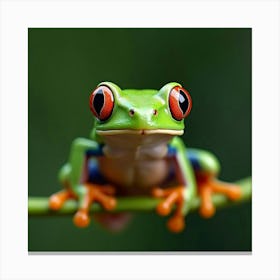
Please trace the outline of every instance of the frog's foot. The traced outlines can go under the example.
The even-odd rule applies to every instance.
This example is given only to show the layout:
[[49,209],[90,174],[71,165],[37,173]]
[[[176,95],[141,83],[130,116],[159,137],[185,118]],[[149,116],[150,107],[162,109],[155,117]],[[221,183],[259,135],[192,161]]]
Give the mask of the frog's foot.
[[49,199],[49,208],[53,210],[58,210],[62,207],[66,200],[70,199],[75,197],[73,193],[70,189],[65,189],[63,190],[58,192],[52,195],[51,196]]
[[160,215],[165,216],[171,213],[172,209],[175,204],[177,205],[176,209],[172,217],[168,220],[167,225],[170,231],[175,232],[177,233],[182,231],[183,230],[185,226],[185,222],[183,212],[182,213],[184,202],[184,198],[183,193],[184,187],[180,186],[178,187],[165,189],[159,188],[154,188],[152,192],[152,195],[157,198],[164,198],[164,200],[159,203],[156,209],[157,213]]
[[104,186],[93,184],[88,183],[84,185],[85,191],[85,193],[83,194],[81,206],[77,212],[76,213],[73,220],[74,224],[79,227],[85,227],[89,225],[90,221],[89,215],[89,211],[90,207],[93,202],[97,202],[100,203],[103,208],[107,210],[111,210],[115,208],[116,206],[116,200],[113,196],[115,192],[115,189],[111,186]]
[[212,201],[212,194],[215,193],[220,193],[226,195],[229,199],[234,200],[238,200],[241,196],[241,190],[239,186],[237,185],[232,184],[220,181],[212,177],[213,176],[200,176],[198,179],[198,191],[201,198],[201,200],[200,213],[203,217],[208,218],[212,217],[215,213],[215,208]]

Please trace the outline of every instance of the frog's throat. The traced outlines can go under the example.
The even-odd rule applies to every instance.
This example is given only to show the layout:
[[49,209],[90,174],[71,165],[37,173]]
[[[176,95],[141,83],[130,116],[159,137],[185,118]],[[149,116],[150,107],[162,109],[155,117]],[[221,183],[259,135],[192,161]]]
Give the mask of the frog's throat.
[[177,135],[181,135],[185,132],[183,130],[179,130],[161,129],[154,129],[156,130],[150,129],[141,129],[137,130],[129,129],[122,129],[120,130],[108,130],[104,131],[100,130],[96,130],[96,133],[99,135],[117,135],[124,134],[143,135],[160,134]]

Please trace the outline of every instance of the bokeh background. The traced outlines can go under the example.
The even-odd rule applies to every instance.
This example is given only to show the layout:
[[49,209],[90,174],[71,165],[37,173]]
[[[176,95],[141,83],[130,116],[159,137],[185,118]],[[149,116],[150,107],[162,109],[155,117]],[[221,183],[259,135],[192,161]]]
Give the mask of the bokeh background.
[[[30,28],[28,32],[28,110],[29,196],[47,196],[61,189],[57,179],[57,171],[67,160],[72,140],[79,136],[88,137],[91,129],[93,119],[88,106],[89,93],[102,81],[112,81],[122,88],[159,89],[169,81],[178,81],[191,93],[193,101],[193,109],[187,121],[184,139],[187,146],[207,149],[215,153],[223,164],[220,178],[229,181],[234,181],[251,175],[251,29],[238,28],[172,29],[57,29]],[[125,231],[117,234],[109,233],[93,222],[88,229],[77,229],[72,222],[72,217],[29,217],[28,240],[29,251],[251,251],[251,202],[219,210],[213,218],[204,220],[195,212],[186,217],[186,230],[180,234],[169,233],[165,227],[166,219],[153,213],[135,214],[135,218]]]

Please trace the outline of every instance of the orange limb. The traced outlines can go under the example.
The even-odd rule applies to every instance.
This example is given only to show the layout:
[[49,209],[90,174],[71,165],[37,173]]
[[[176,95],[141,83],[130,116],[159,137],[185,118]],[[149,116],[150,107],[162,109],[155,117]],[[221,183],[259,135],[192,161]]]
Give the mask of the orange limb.
[[93,202],[99,202],[103,208],[107,210],[111,210],[115,208],[116,206],[116,199],[111,196],[115,193],[115,192],[114,188],[110,186],[102,186],[88,183],[83,186],[86,188],[86,193],[84,194],[81,206],[77,212],[76,213],[73,220],[74,224],[79,227],[85,227],[89,225],[90,221],[89,215],[89,211],[90,207]]
[[175,232],[177,233],[182,231],[183,230],[185,226],[185,222],[183,212],[184,198],[183,193],[184,187],[180,186],[179,187],[164,189],[158,188],[154,188],[152,192],[152,195],[157,198],[164,198],[164,200],[159,203],[156,209],[157,213],[160,215],[165,216],[171,213],[173,207],[176,203],[176,209],[172,217],[168,220],[167,225],[170,231]]
[[199,190],[199,191],[201,198],[200,214],[204,217],[210,217],[214,215],[215,213],[215,208],[212,202],[211,195],[212,195],[212,191],[210,187],[209,186],[205,186],[200,189]]
[[226,195],[229,199],[234,200],[236,200],[240,198],[242,194],[239,186],[220,181],[219,181],[212,176],[208,175],[201,175],[199,176],[198,177],[198,191],[201,198],[201,204],[199,212],[200,212],[201,216],[208,218],[212,217],[215,213],[215,208],[212,201],[212,194],[216,193],[220,193]]

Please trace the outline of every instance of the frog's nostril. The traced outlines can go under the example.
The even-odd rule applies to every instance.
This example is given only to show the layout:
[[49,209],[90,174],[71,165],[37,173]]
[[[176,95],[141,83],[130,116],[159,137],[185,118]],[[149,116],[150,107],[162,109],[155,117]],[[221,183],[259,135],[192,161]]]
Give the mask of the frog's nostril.
[[155,108],[153,111],[153,115],[157,116],[158,114],[158,112]]
[[135,112],[134,109],[130,109],[129,111],[129,115],[132,116],[134,116]]

